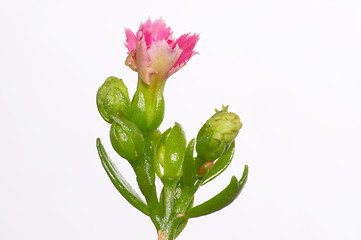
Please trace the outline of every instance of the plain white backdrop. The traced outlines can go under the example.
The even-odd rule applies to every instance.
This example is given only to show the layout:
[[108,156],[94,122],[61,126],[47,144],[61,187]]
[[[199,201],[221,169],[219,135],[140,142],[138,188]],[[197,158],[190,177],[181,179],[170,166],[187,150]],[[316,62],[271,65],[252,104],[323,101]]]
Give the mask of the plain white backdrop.
[[211,215],[191,220],[179,239],[303,240],[308,239],[361,240],[361,2],[357,0],[312,0],[294,1],[288,0],[158,1],[50,1],[2,0],[0,4],[0,160],[0,240],[156,239],[156,232],[150,220],[127,203],[112,185],[101,165],[95,146],[95,139],[99,137],[125,177],[135,186],[134,175],[126,162],[115,154],[111,147],[108,135],[109,127],[97,113],[95,98],[98,88],[110,74],[123,78],[132,95],[136,86],[137,74],[124,65],[126,55],[124,26],[137,31],[140,22],[150,17],[154,20],[161,16],[174,31],[175,37],[187,32],[198,32],[201,36],[195,50],[201,53],[193,57],[185,67],[168,79],[165,91],[166,116],[160,129],[165,130],[176,121],[182,124],[189,140],[194,137],[207,118],[223,104],[230,104],[230,110],[239,114],[244,125],[237,139],[235,159],[225,173],[198,192],[196,204],[208,199],[226,186],[232,175],[241,176],[244,164],[249,164],[249,180],[239,198],[226,209]]

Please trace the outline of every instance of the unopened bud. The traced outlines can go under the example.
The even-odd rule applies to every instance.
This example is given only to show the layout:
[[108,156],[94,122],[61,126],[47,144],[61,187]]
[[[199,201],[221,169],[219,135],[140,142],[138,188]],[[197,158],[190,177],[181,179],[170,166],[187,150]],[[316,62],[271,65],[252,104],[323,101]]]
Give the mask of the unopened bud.
[[202,127],[198,133],[197,138],[196,150],[199,157],[209,161],[215,160],[221,156],[229,145],[235,138],[238,134],[242,124],[237,114],[227,111],[227,108],[225,108],[221,111],[219,111],[210,118]]
[[109,116],[125,115],[129,115],[130,111],[130,101],[127,88],[122,80],[112,76],[107,78],[103,85],[99,89],[97,93],[97,104],[98,110],[101,115],[106,122],[112,123],[112,118]]
[[[155,149],[155,153],[153,161],[153,165],[155,170],[157,174],[160,178],[181,178],[182,174],[183,161],[186,148],[186,140],[184,132],[180,124],[176,123],[174,127],[169,129],[163,133],[158,142]],[[163,174],[162,172],[159,166],[163,166]]]
[[119,155],[127,160],[132,163],[136,161],[143,154],[145,150],[145,141],[141,131],[135,124],[123,117],[115,118],[110,130],[110,137],[112,145],[115,150]]

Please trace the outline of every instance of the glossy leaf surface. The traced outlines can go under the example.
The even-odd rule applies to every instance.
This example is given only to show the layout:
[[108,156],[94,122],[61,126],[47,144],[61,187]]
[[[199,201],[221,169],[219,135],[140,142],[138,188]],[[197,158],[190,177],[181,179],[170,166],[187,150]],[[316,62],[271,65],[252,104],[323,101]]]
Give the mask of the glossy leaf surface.
[[117,168],[108,156],[99,138],[97,140],[97,147],[98,153],[101,159],[102,164],[106,172],[114,185],[124,198],[131,204],[136,208],[145,214],[149,216],[149,211],[148,207],[131,186],[123,177],[120,173]]
[[192,218],[207,215],[217,211],[227,206],[235,200],[239,195],[243,187],[246,182],[248,174],[248,166],[246,165],[241,179],[238,181],[236,177],[233,176],[230,183],[225,189],[215,196],[209,200],[201,204],[190,209],[185,212],[185,218]]
[[194,151],[195,141],[195,139],[192,139],[189,143],[186,149],[186,150],[183,163],[183,179],[184,185],[185,187],[189,187],[193,186],[195,179],[195,173],[196,175],[195,168],[195,163],[193,155]]
[[[181,232],[183,231],[186,226],[188,222],[188,218],[184,218],[177,227],[175,237],[178,237]],[[193,198],[188,208],[191,208],[192,207],[194,202],[194,198]]]
[[215,163],[210,171],[204,176],[202,184],[203,185],[209,182],[218,176],[228,167],[232,160],[234,155],[235,147],[235,142],[234,140],[226,151],[220,158],[215,161]]

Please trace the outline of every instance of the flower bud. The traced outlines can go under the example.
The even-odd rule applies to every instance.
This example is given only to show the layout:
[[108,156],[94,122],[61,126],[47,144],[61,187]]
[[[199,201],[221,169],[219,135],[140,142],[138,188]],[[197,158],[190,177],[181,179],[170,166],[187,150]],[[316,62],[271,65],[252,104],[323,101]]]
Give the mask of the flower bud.
[[129,115],[130,111],[130,101],[127,88],[122,80],[112,76],[107,78],[103,85],[99,89],[97,93],[97,104],[98,110],[101,115],[106,122],[112,123],[111,115],[115,116],[119,114],[122,115]]
[[[153,165],[155,170],[157,174],[161,179],[165,178],[172,179],[181,177],[183,172],[182,169],[184,156],[186,148],[186,138],[183,130],[180,124],[176,123],[174,127],[169,129],[163,133],[158,142],[155,148],[155,152],[153,161]],[[160,168],[161,165],[163,168],[163,174]]]
[[139,79],[138,83],[138,87],[136,93],[135,93],[131,103],[131,112],[132,121],[137,124],[138,127],[145,130],[153,130],[159,127],[163,120],[164,116],[164,106],[163,87],[158,87],[155,83],[149,86]]
[[223,110],[219,111],[210,118],[202,127],[198,133],[197,138],[196,150],[199,157],[203,158],[204,160],[211,161],[216,159],[220,157],[224,152],[229,145],[236,137],[242,125],[238,116],[234,113],[227,111],[227,108],[223,108]]
[[116,152],[122,157],[126,159],[131,163],[134,163],[144,153],[145,149],[145,141],[141,131],[135,124],[123,117],[117,118],[113,117],[113,122],[110,131],[110,137],[112,145]]

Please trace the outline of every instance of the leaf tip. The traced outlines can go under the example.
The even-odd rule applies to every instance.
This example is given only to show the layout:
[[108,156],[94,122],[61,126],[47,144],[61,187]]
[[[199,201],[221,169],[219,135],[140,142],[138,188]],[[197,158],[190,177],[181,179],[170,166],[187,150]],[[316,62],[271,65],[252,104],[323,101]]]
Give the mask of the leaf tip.
[[241,179],[239,181],[240,186],[243,186],[247,180],[248,176],[248,165],[245,165],[243,173]]

